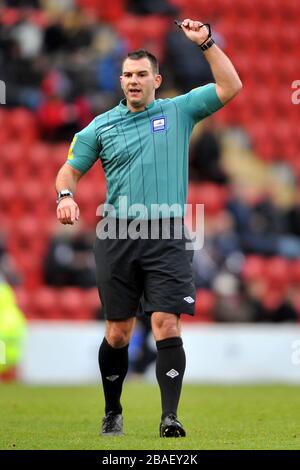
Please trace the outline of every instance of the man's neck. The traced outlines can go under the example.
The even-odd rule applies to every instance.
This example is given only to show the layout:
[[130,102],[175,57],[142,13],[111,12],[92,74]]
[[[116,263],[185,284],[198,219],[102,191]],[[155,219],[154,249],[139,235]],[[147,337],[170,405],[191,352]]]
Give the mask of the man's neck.
[[132,105],[126,100],[126,105],[130,112],[134,113],[141,112],[145,111],[150,104],[155,100],[155,96],[154,98],[149,101],[149,102],[144,105],[138,106],[136,107]]
[[135,107],[131,105],[127,102],[127,108],[133,113],[145,111],[147,105],[144,105],[140,107]]

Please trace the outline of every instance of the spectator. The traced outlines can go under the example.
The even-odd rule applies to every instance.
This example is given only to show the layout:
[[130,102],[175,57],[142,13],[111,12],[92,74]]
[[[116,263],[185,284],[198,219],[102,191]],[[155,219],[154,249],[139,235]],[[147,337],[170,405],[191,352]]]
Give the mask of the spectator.
[[213,289],[216,294],[216,300],[213,313],[214,320],[218,322],[248,322],[253,321],[253,311],[250,304],[246,302],[241,293],[238,279],[230,273],[225,272],[221,272],[216,277],[213,284]]
[[194,268],[195,281],[197,288],[212,288],[213,283],[219,271],[224,267],[228,270],[227,262],[230,257],[239,253],[241,248],[239,238],[235,231],[234,225],[234,221],[231,215],[228,211],[224,210],[213,216],[205,216],[204,233],[204,247],[200,250],[196,250],[194,254],[193,264]]
[[[285,188],[290,190],[293,201],[288,201],[288,208],[282,209],[277,209],[277,216],[280,212],[280,219],[281,229],[278,241],[277,251],[280,256],[291,259],[300,259],[300,191],[295,182],[290,172],[285,172],[286,168],[283,166],[282,173],[282,180],[286,182],[287,187]],[[292,194],[293,189],[295,191],[294,198]],[[287,192],[284,188],[282,192]]]
[[43,33],[41,29],[30,21],[30,18],[24,15],[18,23],[12,28],[11,33],[11,38],[17,41],[20,48],[21,56],[22,58],[31,60],[37,57],[42,49],[43,39]]
[[96,287],[94,258],[91,249],[93,245],[95,235],[93,231],[88,231],[86,227],[82,228],[79,223],[76,228],[68,232],[65,230],[54,237],[50,242],[44,265],[44,274],[45,282],[49,285],[60,287],[65,286],[75,286],[85,288]]
[[173,76],[176,84],[184,92],[186,92],[193,88],[206,84],[213,81],[212,74],[209,65],[204,56],[200,55],[198,50],[189,42],[178,28],[174,26],[174,29],[168,32],[166,40],[165,63],[165,67],[167,67],[169,74]]
[[286,215],[287,229],[287,233],[293,236],[298,237],[300,242],[300,188],[298,187],[297,189],[295,201],[293,206],[288,210]]
[[135,377],[142,376],[146,372],[148,368],[156,359],[156,353],[149,343],[151,335],[151,321],[149,317],[144,314],[142,314],[137,317],[137,321],[132,340],[130,346],[129,350],[130,368],[131,372]]
[[217,135],[215,122],[211,119],[207,118],[203,123],[201,135],[199,137],[193,144],[191,150],[191,157],[190,161],[191,165],[191,169],[195,179],[200,182],[214,182],[218,184],[224,184],[227,182],[227,178],[221,166],[221,147],[219,139]]
[[67,34],[63,26],[63,18],[59,15],[51,15],[49,22],[45,29],[44,34],[43,50],[47,54],[52,54],[64,51],[66,50],[67,42],[68,44]]
[[32,8],[39,9],[41,5],[40,4],[40,0],[5,0],[5,3],[7,7],[14,8],[21,8],[19,7],[26,8],[30,7]]
[[167,0],[128,0],[128,11],[141,15],[157,14],[162,15],[176,16],[178,14],[178,10],[175,6],[170,4]]
[[248,193],[249,185],[245,182],[238,182],[232,187],[231,198],[228,204],[228,209],[231,213],[235,221],[236,226],[241,242],[242,249],[246,253],[256,253],[271,256],[277,254],[279,237],[281,235],[283,224],[283,218],[278,208],[276,208],[268,194],[264,191],[252,188]]

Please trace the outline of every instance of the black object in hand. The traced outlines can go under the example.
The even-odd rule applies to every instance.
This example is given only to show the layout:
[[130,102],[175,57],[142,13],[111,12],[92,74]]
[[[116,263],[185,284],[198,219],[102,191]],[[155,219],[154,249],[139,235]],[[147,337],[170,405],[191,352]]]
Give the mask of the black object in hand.
[[174,23],[180,28],[182,28],[182,22],[179,20],[174,20]]

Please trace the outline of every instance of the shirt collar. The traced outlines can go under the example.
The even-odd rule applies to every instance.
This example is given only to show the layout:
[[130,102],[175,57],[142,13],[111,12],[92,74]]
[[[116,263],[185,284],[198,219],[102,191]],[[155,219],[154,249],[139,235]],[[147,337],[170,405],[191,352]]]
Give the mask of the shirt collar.
[[[120,110],[125,114],[138,114],[141,112],[137,112],[135,113],[130,111],[129,107],[128,109],[126,102],[127,104],[126,98],[125,98],[120,101],[119,106]],[[146,104],[145,110],[151,109],[154,105],[156,100],[153,100],[152,102],[147,105]],[[145,111],[140,111],[143,112]]]

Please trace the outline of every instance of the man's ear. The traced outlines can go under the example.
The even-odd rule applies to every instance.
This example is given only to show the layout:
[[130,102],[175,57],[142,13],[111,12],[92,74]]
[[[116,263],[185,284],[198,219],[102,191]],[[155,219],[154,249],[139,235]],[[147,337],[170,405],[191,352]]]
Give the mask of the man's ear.
[[162,80],[162,76],[158,74],[155,77],[155,89],[157,89],[161,86]]

